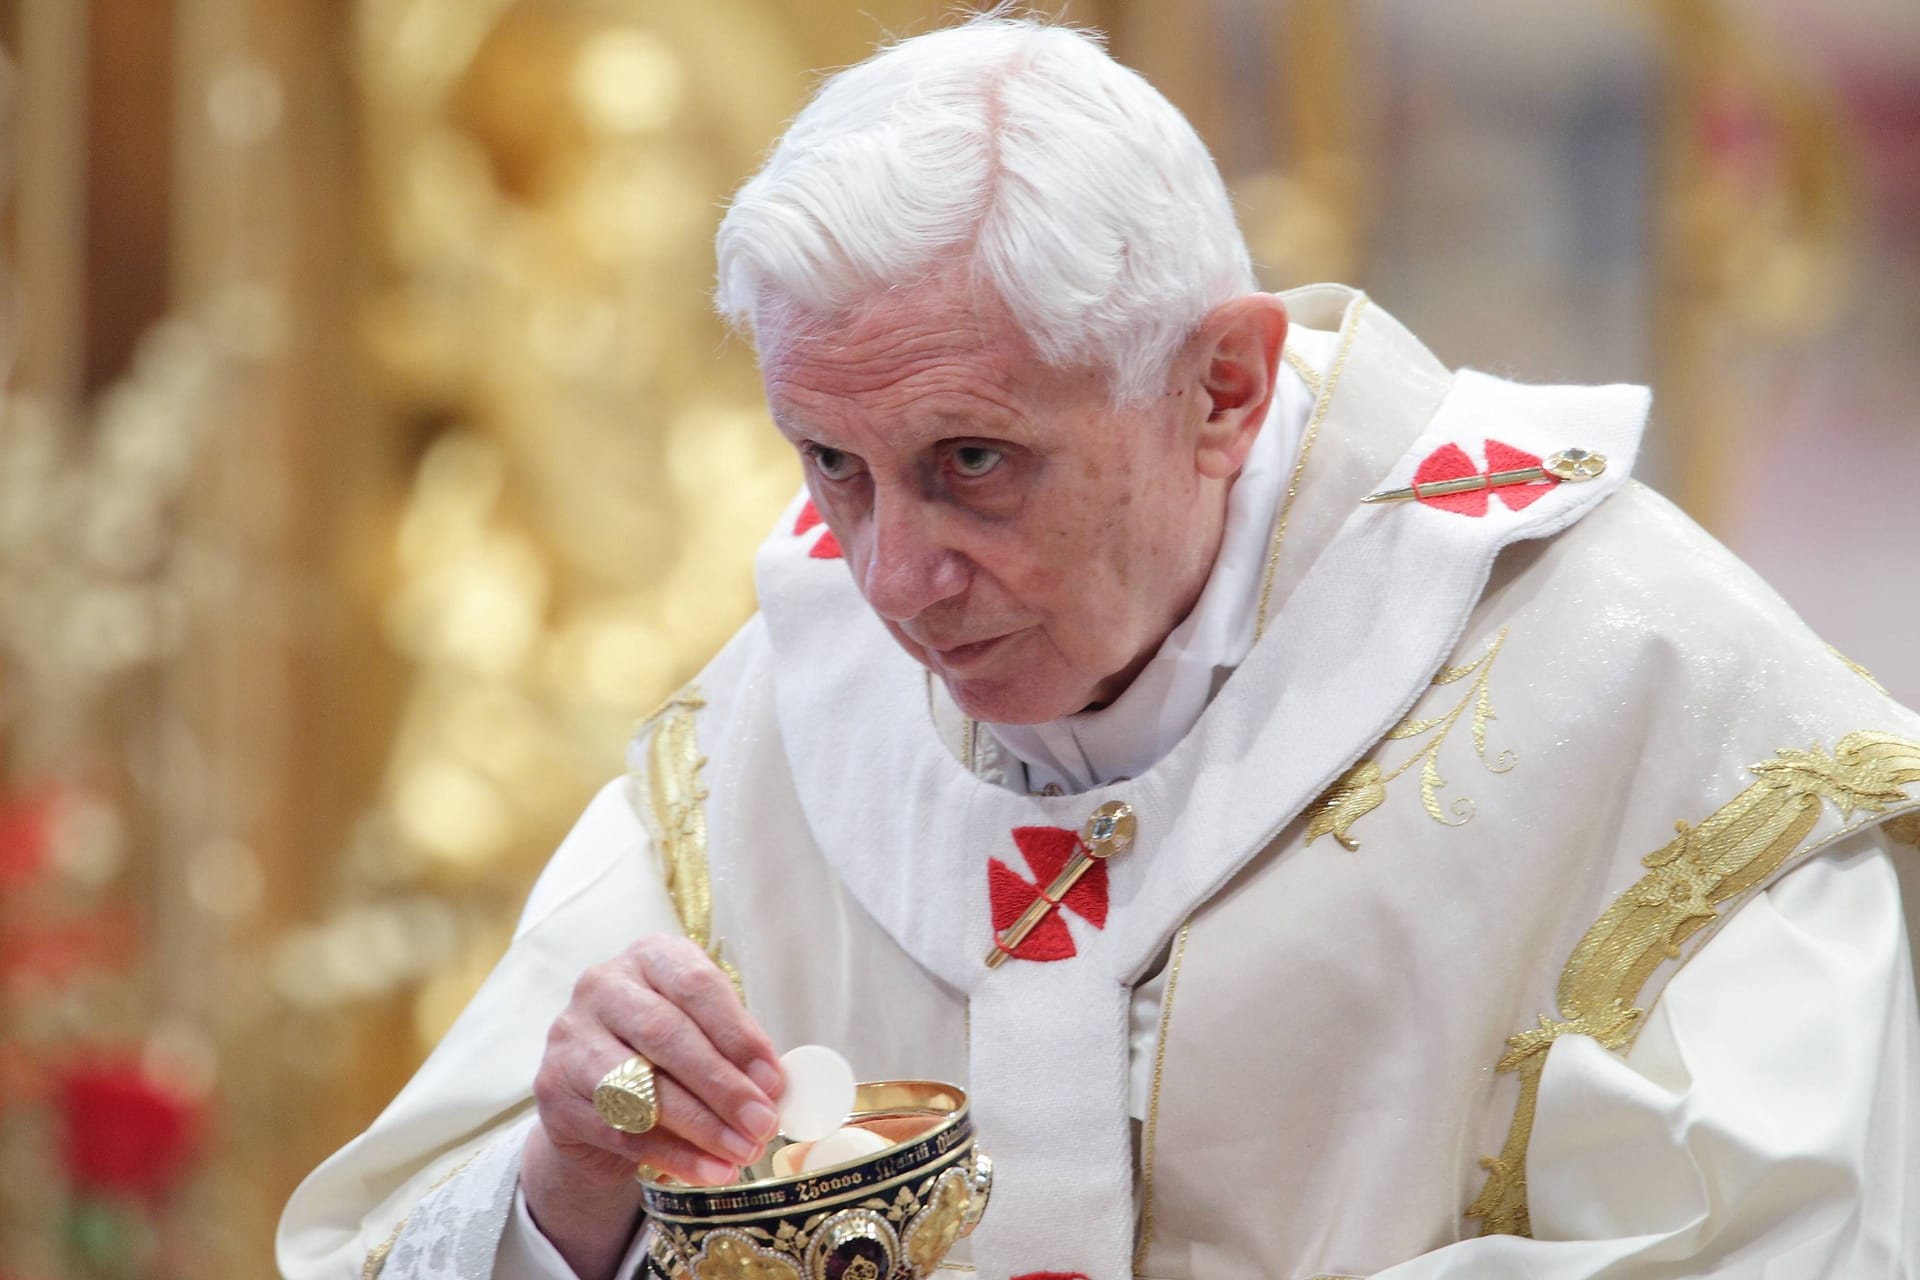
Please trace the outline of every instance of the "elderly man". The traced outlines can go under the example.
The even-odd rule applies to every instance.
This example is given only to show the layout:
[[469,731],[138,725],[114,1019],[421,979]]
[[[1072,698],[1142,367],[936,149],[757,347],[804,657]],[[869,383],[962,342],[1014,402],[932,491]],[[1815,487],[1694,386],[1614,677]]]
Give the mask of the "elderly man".
[[[1080,32],[992,16],[903,42],[829,80],[732,205],[718,236],[720,307],[756,340],[773,420],[803,458],[808,484],[760,554],[761,615],[640,730],[627,778],[598,796],[535,888],[512,948],[454,1031],[374,1127],[311,1176],[288,1208],[279,1257],[289,1278],[630,1275],[647,1238],[634,1168],[718,1184],[764,1150],[784,1084],[775,1050],[810,1041],[841,1047],[863,1076],[946,1078],[968,1086],[997,1183],[970,1260],[989,1277],[1470,1277],[1883,1276],[1920,1269],[1920,1036],[1893,853],[1920,810],[1920,722],[1811,635],[1777,598],[1674,509],[1628,479],[1649,402],[1640,388],[1525,387],[1443,367],[1366,297],[1339,287],[1259,294],[1219,176],[1186,120]],[[1023,934],[1012,928],[1100,814],[1129,813],[1135,837]],[[625,1134],[595,1112],[595,1086],[621,1068],[655,1088],[653,1127]]]

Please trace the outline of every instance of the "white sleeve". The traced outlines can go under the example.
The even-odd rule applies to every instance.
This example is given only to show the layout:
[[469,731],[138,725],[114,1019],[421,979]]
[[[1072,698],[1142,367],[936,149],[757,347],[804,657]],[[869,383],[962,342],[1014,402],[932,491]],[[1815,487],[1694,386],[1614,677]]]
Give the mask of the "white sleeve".
[[[546,1238],[532,1218],[523,1192],[516,1189],[511,1213],[507,1219],[499,1243],[491,1280],[578,1280],[577,1276],[553,1244]],[[617,1274],[625,1276],[624,1266]]]
[[533,1118],[527,1117],[495,1137],[472,1158],[434,1186],[410,1210],[395,1231],[375,1272],[384,1280],[473,1280],[494,1273],[494,1259],[517,1194],[519,1154]]
[[[615,780],[597,795],[543,873],[508,951],[461,1017],[408,1085],[369,1129],[308,1176],[286,1207],[277,1241],[279,1266],[286,1280],[358,1280],[370,1258],[386,1250],[388,1280],[410,1273],[394,1260],[406,1253],[407,1265],[430,1268],[440,1261],[422,1233],[430,1223],[441,1223],[442,1251],[464,1249],[469,1270],[476,1249],[494,1250],[512,1214],[521,1147],[532,1118],[530,1088],[544,1050],[546,1030],[566,1004],[580,972],[613,956],[642,934],[679,932],[678,921],[646,833],[626,797],[624,780]],[[416,1253],[400,1248],[409,1236],[426,1246]]]
[[[516,1189],[512,1213],[507,1220],[498,1246],[491,1280],[578,1280],[577,1276],[532,1218],[523,1192]],[[647,1233],[644,1226],[637,1231],[614,1275],[624,1280],[636,1275],[647,1244]]]
[[1741,909],[1669,984],[1628,1055],[1618,1057],[1584,1036],[1556,1040],[1544,1069],[1526,1165],[1533,1239],[1499,1236],[1462,1241],[1377,1273],[1374,1280],[1673,1280],[1710,1274],[1720,1280],[1812,1280],[1920,1276],[1920,1020],[1898,886],[1888,842],[1878,831],[1858,834],[1786,877]]

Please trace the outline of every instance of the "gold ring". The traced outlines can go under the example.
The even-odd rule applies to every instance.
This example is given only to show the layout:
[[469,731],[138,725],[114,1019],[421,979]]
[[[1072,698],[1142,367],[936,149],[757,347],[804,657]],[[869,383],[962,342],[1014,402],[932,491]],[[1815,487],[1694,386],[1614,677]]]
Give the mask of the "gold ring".
[[605,1074],[594,1090],[593,1101],[596,1112],[610,1127],[631,1134],[644,1134],[655,1126],[659,1118],[653,1066],[645,1057],[636,1053]]

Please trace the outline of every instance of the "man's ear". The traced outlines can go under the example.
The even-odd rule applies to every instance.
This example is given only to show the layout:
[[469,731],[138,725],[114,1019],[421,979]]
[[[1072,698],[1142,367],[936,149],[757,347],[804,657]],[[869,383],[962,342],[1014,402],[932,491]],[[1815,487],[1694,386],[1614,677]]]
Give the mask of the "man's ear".
[[1285,305],[1276,295],[1257,293],[1238,297],[1218,306],[1204,318],[1192,341],[1197,358],[1197,376],[1207,412],[1196,439],[1196,466],[1203,476],[1224,480],[1237,474],[1251,451],[1274,394],[1288,321]]

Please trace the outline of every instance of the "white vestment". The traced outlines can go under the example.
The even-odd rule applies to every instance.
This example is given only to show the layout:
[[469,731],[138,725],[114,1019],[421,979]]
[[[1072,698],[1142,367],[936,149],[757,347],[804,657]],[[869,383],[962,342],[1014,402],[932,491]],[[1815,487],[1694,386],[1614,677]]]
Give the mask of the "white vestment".
[[[292,1280],[352,1275],[391,1239],[387,1276],[487,1275],[504,1233],[516,1265],[536,1265],[508,1227],[532,1067],[577,974],[645,932],[683,927],[733,965],[774,1042],[839,1044],[864,1076],[943,1076],[970,1087],[997,1190],[972,1252],[989,1275],[1194,1276],[1853,1276],[1920,1268],[1920,1242],[1900,1235],[1920,1205],[1920,1033],[1883,821],[1920,809],[1920,725],[1810,637],[1787,609],[1678,513],[1626,480],[1646,405],[1636,388],[1525,388],[1443,369],[1389,318],[1345,290],[1290,294],[1295,323],[1328,334],[1309,376],[1317,396],[1274,523],[1285,536],[1261,599],[1267,634],[1164,758],[1077,795],[1029,796],[960,768],[956,748],[1001,782],[1019,767],[966,731],[790,513],[760,561],[763,612],[640,737],[632,780],[599,796],[535,889],[512,950],[453,1032],[385,1115],[302,1186],[282,1227],[281,1264]],[[1019,831],[1077,827],[1109,798],[1135,805],[1139,844],[1110,865],[1100,917],[1063,912],[1071,956],[982,964],[992,933],[988,864],[1032,880]],[[1477,469],[1574,446],[1609,455],[1606,474],[1508,503],[1358,507],[1371,489],[1405,483],[1452,445]],[[1166,990],[1150,1071],[1128,1047],[1134,985],[1156,971]],[[1150,1082],[1136,1145],[1134,1076]]]

